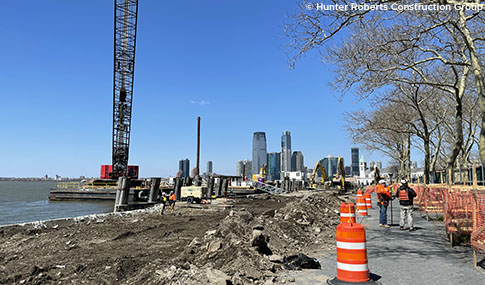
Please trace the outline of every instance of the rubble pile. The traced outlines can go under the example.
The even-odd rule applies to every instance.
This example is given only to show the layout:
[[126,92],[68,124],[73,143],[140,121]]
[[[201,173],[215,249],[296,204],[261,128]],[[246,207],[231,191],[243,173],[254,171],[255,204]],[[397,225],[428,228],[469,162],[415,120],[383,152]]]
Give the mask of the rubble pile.
[[[261,215],[254,215],[244,208],[232,210],[228,214],[216,228],[207,231],[202,239],[194,238],[187,247],[177,258],[178,267],[173,268],[175,273],[160,274],[159,282],[175,284],[181,284],[189,282],[198,283],[225,284],[239,284],[285,282],[278,279],[278,271],[305,268],[320,268],[319,262],[305,255],[335,248],[335,229],[339,222],[338,208],[342,199],[331,193],[310,193],[301,197],[297,197],[280,209],[263,212]],[[278,197],[269,196],[263,199],[278,199]]]

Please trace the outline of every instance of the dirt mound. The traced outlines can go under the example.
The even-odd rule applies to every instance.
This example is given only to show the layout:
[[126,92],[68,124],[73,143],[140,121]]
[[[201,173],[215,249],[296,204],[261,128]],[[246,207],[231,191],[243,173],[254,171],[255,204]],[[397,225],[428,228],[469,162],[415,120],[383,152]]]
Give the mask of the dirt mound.
[[327,192],[303,192],[280,196],[259,196],[247,199],[236,199],[232,201],[234,208],[230,210],[214,206],[204,210],[176,205],[176,215],[160,216],[157,210],[119,216],[107,216],[100,220],[76,223],[68,226],[42,227],[33,232],[19,229],[3,231],[0,237],[0,284],[57,284],[62,283],[131,284],[260,284],[273,281],[278,282],[278,272],[284,269],[284,261],[290,260],[290,256],[302,254],[312,257],[313,253],[335,248],[335,228],[339,221],[338,210],[342,198]]
[[[263,283],[269,280],[278,282],[277,273],[285,268],[298,269],[298,257],[305,253],[309,254],[316,250],[333,249],[335,244],[335,228],[339,221],[338,208],[342,200],[332,193],[312,193],[299,197],[295,197],[282,208],[262,211],[259,215],[254,215],[245,208],[231,210],[218,226],[213,229],[206,231],[202,239],[193,239],[177,258],[175,263],[178,267],[172,268],[174,272],[160,275],[160,282],[170,284],[182,284],[186,282],[203,283],[238,284]],[[214,274],[207,274],[215,270],[220,273],[216,280],[212,280]],[[278,197],[269,197],[263,199],[278,199]]]

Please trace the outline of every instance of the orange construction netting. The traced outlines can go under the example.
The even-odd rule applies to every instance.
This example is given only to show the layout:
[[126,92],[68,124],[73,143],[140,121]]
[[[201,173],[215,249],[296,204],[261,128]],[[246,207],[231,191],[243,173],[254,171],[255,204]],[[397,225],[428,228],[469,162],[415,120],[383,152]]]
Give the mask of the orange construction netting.
[[473,205],[474,206],[473,213],[474,211],[473,220],[473,230],[471,236],[471,246],[476,250],[480,251],[485,252],[485,190],[473,190],[472,193],[474,202]]
[[454,186],[442,188],[443,198],[443,220],[447,232],[450,233],[471,234],[473,227],[473,214],[474,200],[470,187]]

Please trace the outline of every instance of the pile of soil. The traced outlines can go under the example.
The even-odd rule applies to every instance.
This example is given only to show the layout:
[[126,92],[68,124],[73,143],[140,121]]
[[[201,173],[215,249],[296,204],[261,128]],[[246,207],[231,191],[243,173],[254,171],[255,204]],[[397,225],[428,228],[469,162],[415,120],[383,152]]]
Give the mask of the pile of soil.
[[83,284],[106,284],[110,283],[129,284],[238,284],[279,282],[278,273],[285,268],[285,257],[303,253],[309,255],[335,249],[335,228],[339,220],[338,211],[340,202],[346,199],[329,192],[301,192],[278,196],[259,196],[233,200],[234,209],[215,207],[200,209],[176,207],[176,214],[162,216],[155,210],[117,216],[108,216],[77,223],[69,226],[32,229],[27,231],[18,228],[0,230],[0,284]]

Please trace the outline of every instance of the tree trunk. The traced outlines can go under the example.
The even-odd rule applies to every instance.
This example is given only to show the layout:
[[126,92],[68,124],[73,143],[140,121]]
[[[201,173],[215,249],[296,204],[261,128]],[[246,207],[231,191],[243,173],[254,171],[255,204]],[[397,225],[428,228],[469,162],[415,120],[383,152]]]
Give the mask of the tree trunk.
[[468,28],[465,18],[465,14],[462,9],[460,12],[460,19],[459,23],[461,27],[461,30],[464,36],[466,45],[470,53],[471,63],[476,85],[477,91],[479,98],[479,103],[481,114],[482,119],[480,135],[479,142],[479,148],[480,158],[483,165],[485,162],[485,81],[481,64],[474,41]]
[[411,178],[411,159],[410,155],[411,147],[411,135],[409,134],[406,141],[406,151],[407,167],[407,171],[406,176],[408,180],[408,182]]
[[463,125],[462,112],[462,104],[460,96],[457,94],[455,99],[456,101],[455,124],[455,134],[452,150],[449,155],[446,162],[447,162],[447,169],[453,169],[456,159],[462,147],[463,141],[463,128],[462,123]]
[[424,178],[427,183],[429,183],[430,163],[430,144],[429,140],[425,140],[424,143],[424,153],[425,157],[424,164]]

